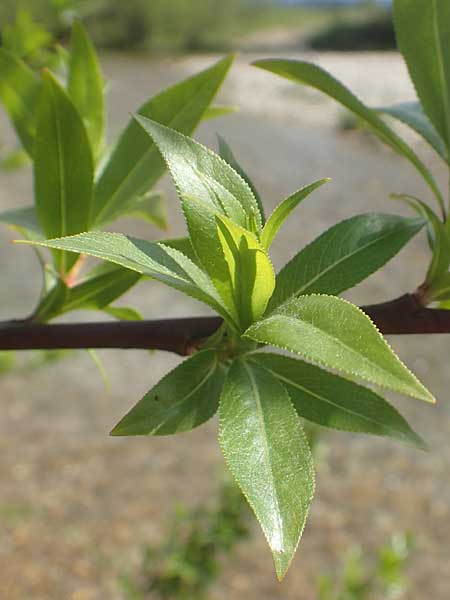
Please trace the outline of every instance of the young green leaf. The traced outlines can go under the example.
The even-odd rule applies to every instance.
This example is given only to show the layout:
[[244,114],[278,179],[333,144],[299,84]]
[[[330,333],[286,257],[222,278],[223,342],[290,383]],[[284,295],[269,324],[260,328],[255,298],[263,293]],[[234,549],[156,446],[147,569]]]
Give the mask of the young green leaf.
[[291,213],[298,205],[301,202],[314,191],[325,183],[331,180],[327,178],[315,182],[300,189],[283,201],[273,212],[264,226],[261,236],[261,243],[265,249],[269,249],[281,226]]
[[168,374],[147,393],[114,428],[110,434],[116,436],[143,435],[167,435],[191,430],[210,419],[217,410],[225,375],[225,368],[219,364],[215,351],[206,350],[197,353],[183,362]]
[[326,293],[336,295],[362,281],[395,256],[412,237],[418,233],[425,223],[424,219],[409,219],[393,215],[371,213],[356,216],[341,222],[327,230],[302,250],[277,273],[276,288],[269,304],[269,310],[273,310],[291,296],[315,293]]
[[[139,124],[132,119],[115,146],[99,177],[95,191],[95,208],[94,213],[97,225],[108,222],[120,215],[122,207],[136,196],[140,196],[151,189],[164,172],[165,166],[155,145]],[[192,133],[216,94],[231,65],[233,57],[226,57],[211,67],[169,88],[151,99],[138,110],[139,114],[169,126],[188,135]]]
[[[91,151],[85,128],[78,113],[67,95],[53,76],[48,72],[43,73],[43,89],[37,117],[37,128],[34,152],[34,178],[36,209],[41,228],[47,237],[56,237],[75,234],[89,229],[92,198],[93,174],[93,164]],[[55,260],[63,274],[76,262],[76,256],[67,257],[64,252],[55,254]]]
[[289,300],[282,305],[275,313],[253,325],[246,331],[245,336],[258,342],[272,345],[289,350],[319,364],[345,373],[397,392],[430,402],[436,402],[428,391],[398,358],[371,321],[360,309],[345,300],[331,296],[313,294]]
[[244,180],[252,191],[257,203],[261,217],[262,226],[265,224],[265,213],[262,200],[255,186],[250,178],[237,160],[229,145],[221,135],[217,134],[219,145],[219,154]]
[[344,431],[357,432],[389,437],[403,443],[424,449],[426,444],[411,428],[403,417],[383,398],[369,389],[330,373],[318,367],[300,360],[277,354],[265,353],[254,353],[250,359],[262,365],[272,373],[286,389],[299,415],[312,422],[323,426]]
[[305,84],[317,89],[334,99],[368,124],[371,128],[387,145],[410,161],[427,183],[434,194],[443,212],[445,212],[443,197],[432,175],[428,169],[415,153],[378,115],[376,111],[368,107],[347,88],[323,69],[309,62],[286,59],[263,59],[252,63],[258,67],[270,71],[295,82]]
[[230,321],[230,317],[211,281],[203,271],[179,251],[163,244],[150,242],[114,233],[93,231],[87,233],[59,239],[38,242],[18,241],[24,243],[30,243],[55,249],[86,254],[117,264],[142,274],[147,275],[196,299],[209,305],[226,319]]
[[437,132],[433,125],[423,111],[422,105],[418,102],[404,102],[386,107],[380,107],[375,110],[380,114],[390,116],[398,120],[407,125],[424,139],[436,152],[445,162],[449,162],[449,157],[448,152],[442,139]]
[[256,200],[248,185],[239,174],[214,152],[195,141],[174,130],[141,116],[136,116],[138,121],[157,146],[167,164],[176,187],[181,199],[188,198],[194,198],[219,214],[224,214],[237,224],[249,229],[249,220],[252,216],[257,222],[260,229],[260,216]]
[[240,227],[224,217],[217,216],[218,235],[228,267],[234,302],[242,331],[246,329],[252,323],[262,317],[275,287],[275,276],[269,256],[253,234]]
[[256,364],[236,360],[231,367],[226,379],[219,406],[219,441],[228,466],[251,506],[262,528],[272,553],[278,578],[282,579],[288,570],[303,531],[314,490],[314,474],[311,454],[297,414],[284,387],[264,368]]
[[191,198],[183,198],[182,206],[190,235],[190,241],[196,256],[195,262],[201,266],[210,278],[219,294],[222,301],[231,315],[235,323],[239,322],[230,275],[229,267],[225,258],[218,234],[216,219],[216,213],[203,203]]
[[104,123],[105,110],[104,105],[104,85],[98,60],[95,50],[83,26],[79,22],[75,22],[72,31],[70,59],[69,60],[68,91],[74,105],[83,119],[91,145],[93,156],[98,159],[103,149]]
[[394,0],[394,21],[398,46],[406,62],[411,77],[424,110],[443,139],[448,150],[450,149],[450,3],[446,0],[430,0],[426,2],[422,0]]
[[20,59],[4,49],[0,48],[0,99],[24,148],[31,157],[33,153],[33,148],[36,125],[35,110],[41,87],[41,83],[30,67]]

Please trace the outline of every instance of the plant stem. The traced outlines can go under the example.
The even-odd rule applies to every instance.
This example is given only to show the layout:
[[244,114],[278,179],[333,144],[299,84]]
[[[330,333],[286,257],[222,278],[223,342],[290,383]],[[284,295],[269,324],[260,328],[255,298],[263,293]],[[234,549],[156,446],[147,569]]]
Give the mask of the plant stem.
[[[64,324],[34,324],[27,321],[11,321],[0,323],[0,350],[63,349],[106,348],[129,349],[158,349],[185,356],[197,351],[205,339],[216,332],[222,321],[219,317],[192,317],[188,318],[130,322],[130,321]],[[439,309],[429,309],[422,306],[415,294],[406,294],[398,298],[382,304],[363,306],[362,310],[372,319],[383,334],[425,334],[450,333],[450,311]]]

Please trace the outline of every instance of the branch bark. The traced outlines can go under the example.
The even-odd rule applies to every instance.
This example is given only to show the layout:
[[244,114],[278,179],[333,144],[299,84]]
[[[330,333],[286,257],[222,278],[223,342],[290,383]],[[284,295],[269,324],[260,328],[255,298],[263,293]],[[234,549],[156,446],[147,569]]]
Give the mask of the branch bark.
[[[162,350],[185,356],[197,350],[203,340],[213,334],[223,321],[218,317],[194,317],[187,318],[132,322],[128,321],[66,324],[35,324],[25,321],[12,321],[0,323],[0,350],[53,349],[113,348],[132,349],[153,349]],[[407,294],[389,302],[361,307],[383,334],[427,334],[450,333],[450,311],[423,307],[415,294]]]

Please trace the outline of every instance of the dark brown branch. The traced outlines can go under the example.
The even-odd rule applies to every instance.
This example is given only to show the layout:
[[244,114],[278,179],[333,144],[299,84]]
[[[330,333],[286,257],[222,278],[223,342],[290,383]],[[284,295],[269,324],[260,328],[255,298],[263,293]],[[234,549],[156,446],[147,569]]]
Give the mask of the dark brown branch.
[[217,330],[222,321],[219,317],[201,317],[197,318],[170,319],[150,321],[120,321],[93,323],[47,324],[32,324],[20,321],[10,322],[0,324],[0,350],[53,349],[114,348],[132,349],[159,349],[182,355],[188,355],[194,351],[201,340],[205,339]]
[[[154,349],[163,350],[182,355],[188,355],[195,351],[204,339],[213,334],[223,321],[217,317],[199,317],[193,318],[170,319],[132,322],[128,321],[93,323],[57,324],[34,324],[24,321],[13,321],[0,324],[0,350],[49,349],[115,348]],[[362,307],[363,311],[370,316],[383,334],[421,334],[450,333],[450,311],[426,308],[421,305],[416,295],[407,294],[392,301],[380,304]]]

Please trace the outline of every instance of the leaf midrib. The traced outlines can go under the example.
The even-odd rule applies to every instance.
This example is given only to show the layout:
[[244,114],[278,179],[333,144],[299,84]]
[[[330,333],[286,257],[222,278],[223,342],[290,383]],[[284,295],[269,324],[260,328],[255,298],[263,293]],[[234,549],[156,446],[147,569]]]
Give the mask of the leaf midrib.
[[[252,372],[248,365],[243,360],[242,364],[247,373],[255,400],[256,409],[262,440],[262,448],[271,486],[274,492],[271,496],[276,507],[275,513],[278,532],[278,537],[281,545],[284,538],[280,506],[277,494],[277,488],[271,462],[267,439],[267,435],[261,403],[260,395]],[[280,552],[281,548],[272,550]]]
[[[400,382],[401,386],[399,388],[397,384],[397,389],[402,389],[403,384],[408,386],[408,384],[404,384],[394,373],[386,370],[381,366],[367,358],[351,347],[322,329],[305,320],[287,315],[278,314],[268,318],[261,322],[263,324],[279,318],[285,319],[294,324],[301,323],[314,331],[318,331],[322,335],[336,343],[357,358],[370,366],[375,368],[376,371],[381,372],[384,376],[388,375],[390,379],[393,378],[396,382]],[[376,382],[371,378],[359,374],[350,369],[339,367],[340,370],[349,374],[360,377],[369,381],[371,380],[378,385],[383,385],[382,382]],[[322,361],[317,357],[316,361],[320,363]],[[288,349],[294,352],[299,353],[297,350]],[[307,351],[301,354],[308,356]],[[327,364],[324,360],[321,364]],[[280,344],[273,344],[276,345],[280,348]],[[290,330],[287,326],[285,330]],[[271,344],[274,342],[266,342]]]

